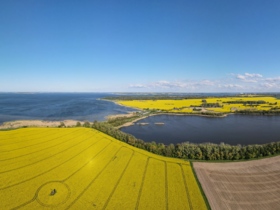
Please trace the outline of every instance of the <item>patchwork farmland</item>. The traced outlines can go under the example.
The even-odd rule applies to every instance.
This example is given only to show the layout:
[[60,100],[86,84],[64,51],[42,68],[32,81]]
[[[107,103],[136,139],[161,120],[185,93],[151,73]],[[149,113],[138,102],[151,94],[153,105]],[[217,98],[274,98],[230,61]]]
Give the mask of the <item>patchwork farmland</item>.
[[26,128],[16,130],[0,132],[0,209],[158,209],[207,209],[199,188],[195,179],[189,161],[162,157],[130,146],[96,130],[87,128]]
[[202,99],[204,98],[174,100],[170,99],[164,100],[161,99],[157,100],[115,100],[118,104],[139,109],[153,109],[160,110],[165,112],[178,113],[192,113],[207,112],[234,113],[237,111],[280,111],[280,100],[276,98],[267,96],[263,97],[252,96],[253,97],[217,97]]
[[256,210],[273,209],[277,210],[280,209],[280,156],[259,160],[255,160],[246,162],[226,163],[210,163],[194,162],[193,164],[197,175],[203,188],[212,209],[219,209],[223,210],[228,209],[249,209]]

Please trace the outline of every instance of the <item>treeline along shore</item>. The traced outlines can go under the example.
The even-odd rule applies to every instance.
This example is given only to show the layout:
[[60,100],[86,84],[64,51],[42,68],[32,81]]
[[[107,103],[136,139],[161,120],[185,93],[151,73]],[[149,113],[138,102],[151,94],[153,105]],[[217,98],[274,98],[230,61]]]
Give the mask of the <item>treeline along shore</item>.
[[244,146],[240,145],[217,144],[209,143],[197,144],[185,142],[174,145],[174,144],[165,145],[162,143],[150,142],[146,142],[133,136],[133,135],[125,133],[116,128],[107,122],[94,122],[91,127],[107,134],[119,140],[127,143],[131,145],[151,152],[157,154],[169,157],[197,160],[246,160],[265,157],[280,154],[280,142],[272,142],[267,144],[259,145],[248,145]]
[[186,142],[166,145],[162,143],[150,142],[146,142],[133,136],[133,135],[125,133],[119,130],[118,127],[124,123],[129,123],[132,119],[135,120],[136,116],[132,115],[127,119],[124,117],[116,118],[103,122],[96,121],[92,123],[88,122],[71,121],[67,122],[45,122],[48,124],[44,124],[44,121],[40,121],[39,125],[35,123],[31,121],[27,121],[28,125],[24,124],[23,120],[22,123],[20,127],[16,127],[14,123],[12,127],[4,127],[1,129],[11,129],[23,127],[61,127],[62,129],[65,127],[84,127],[93,128],[100,131],[128,144],[148,151],[157,154],[169,157],[194,160],[210,160],[221,161],[226,160],[230,161],[237,160],[246,160],[267,157],[280,154],[280,141],[259,145],[230,145],[222,143],[220,144],[206,143],[198,144]]
[[[162,143],[150,142],[146,142],[133,136],[133,135],[122,132],[117,128],[130,125],[135,122],[146,117],[159,114],[169,114],[200,115],[212,117],[222,117],[230,113],[216,112],[207,111],[209,112],[200,111],[196,113],[192,112],[181,113],[175,112],[179,108],[168,110],[161,110],[153,108],[147,108],[140,111],[129,114],[125,116],[111,116],[104,122],[100,122],[96,121],[92,123],[89,122],[67,121],[52,123],[50,122],[46,124],[42,121],[39,121],[35,124],[39,127],[47,126],[52,127],[65,127],[82,126],[96,129],[109,135],[119,140],[127,143],[131,145],[151,152],[157,154],[170,157],[195,160],[213,160],[217,161],[222,160],[246,160],[271,156],[280,154],[280,141],[259,145],[235,145],[206,143],[198,144],[186,142],[166,145]],[[263,106],[263,109],[269,106],[268,110],[249,109],[243,110],[235,110],[234,113],[241,114],[276,115],[280,114],[279,103],[277,105],[277,98],[265,98],[268,101],[262,101],[263,98],[258,98],[253,101],[255,106],[256,101]],[[2,124],[2,129],[7,129],[26,126],[30,127],[34,126],[34,121],[27,124],[9,123]],[[197,100],[197,105],[199,106],[213,104],[223,104],[223,99],[216,99],[211,99],[216,103],[214,103],[207,99]],[[235,99],[230,101],[227,99],[226,104],[235,103],[242,103],[244,107],[244,103],[250,101],[250,106],[252,106],[251,98],[243,99]],[[165,104],[165,106],[173,107],[173,104]]]
[[244,98],[253,96],[256,97],[271,97],[280,98],[280,93],[250,93],[244,94],[232,93],[233,94],[226,93],[201,94],[183,94],[185,93],[179,94],[173,94],[175,93],[169,94],[165,93],[159,94],[152,93],[148,94],[132,94],[131,95],[127,94],[122,95],[108,96],[101,99],[106,100],[112,101],[119,100],[172,100],[193,99],[205,99],[215,97],[223,98],[234,97],[244,97]]

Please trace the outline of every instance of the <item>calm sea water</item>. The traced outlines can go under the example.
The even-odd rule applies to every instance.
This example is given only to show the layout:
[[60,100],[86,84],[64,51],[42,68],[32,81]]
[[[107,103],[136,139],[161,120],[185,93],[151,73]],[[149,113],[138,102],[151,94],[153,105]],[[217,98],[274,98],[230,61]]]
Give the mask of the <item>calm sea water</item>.
[[100,121],[104,120],[107,115],[120,114],[135,110],[129,108],[117,105],[112,102],[101,100],[98,99],[107,96],[112,96],[112,94],[90,93],[40,93],[30,94],[8,93],[0,93],[0,124],[7,121],[26,119],[58,120],[71,119],[85,121],[92,121],[96,120]]
[[[275,141],[280,141],[280,116],[261,116],[239,115],[232,115],[222,118],[215,118],[196,116],[186,116],[164,115],[157,115],[138,121],[140,123],[150,123],[147,125],[135,125],[128,127],[124,127],[120,130],[131,134],[138,138],[149,142],[154,141],[160,143],[168,144],[172,143],[174,144],[184,142],[202,143],[207,142],[217,143],[218,144],[222,142],[233,145],[241,144],[241,145],[269,143]],[[161,122],[166,123],[163,125],[156,125],[157,122]]]
[[[160,142],[165,144],[174,143],[174,144],[187,141],[197,143],[209,142],[216,143],[240,144],[244,145],[251,144],[261,144],[274,141],[280,141],[280,116],[260,116],[238,115],[230,115],[224,118],[214,118],[195,116],[158,115],[144,119],[138,122],[145,122],[150,124],[144,126],[138,125],[121,128],[122,131],[132,134],[138,138],[148,141]],[[105,120],[105,116],[125,113],[136,110],[118,105],[111,102],[98,99],[108,96],[113,96],[113,94],[101,93],[40,93],[30,94],[8,93],[0,93],[0,124],[7,121],[26,119],[55,120],[60,120],[71,119],[84,121]],[[156,125],[157,122],[163,122],[165,125]]]

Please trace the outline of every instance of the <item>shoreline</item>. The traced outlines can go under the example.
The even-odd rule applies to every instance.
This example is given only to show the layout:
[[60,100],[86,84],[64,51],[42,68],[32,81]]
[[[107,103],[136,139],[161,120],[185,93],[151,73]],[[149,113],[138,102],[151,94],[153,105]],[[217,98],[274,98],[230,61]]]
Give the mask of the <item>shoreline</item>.
[[[16,120],[3,122],[0,126],[0,130],[11,129],[19,128],[24,127],[57,127],[61,125],[61,123],[64,123],[65,127],[71,127],[75,126],[78,122],[82,123],[85,121],[73,120],[62,120],[58,121],[46,120],[41,120],[35,119],[37,120]],[[159,115],[176,115],[193,116],[214,117],[225,117],[228,115],[222,116],[210,116],[198,114],[194,114],[174,113],[155,113],[153,114],[149,114],[149,115],[138,118],[132,121],[116,127],[118,129],[122,128],[123,127],[127,127],[132,125],[136,122],[146,118],[149,117]],[[126,114],[109,115],[105,117],[107,120],[111,118],[122,116],[131,116],[135,113],[134,112],[130,112]]]
[[134,125],[134,123],[141,120],[152,116],[163,115],[176,115],[180,116],[178,115],[185,116],[193,116],[210,117],[214,117],[212,118],[220,117],[218,118],[226,117],[230,114],[235,114],[233,113],[226,114],[222,116],[211,116],[200,114],[193,114],[177,113],[153,113],[155,114],[151,114],[146,116],[141,117],[130,122],[128,122],[124,124],[117,127],[115,128],[119,129],[123,127],[126,127]]
[[[55,121],[41,120],[35,119],[37,120],[16,120],[3,122],[0,126],[0,130],[11,129],[25,127],[59,127],[63,122],[65,126],[66,127],[75,127],[78,122],[82,123],[85,121],[73,120],[65,120]],[[137,122],[148,117],[159,115],[163,115],[192,116],[208,117],[213,118],[221,118],[229,116],[227,115],[241,114],[243,113],[223,113],[225,114],[219,116],[203,114],[203,113],[184,113],[162,112],[158,112],[160,113],[155,113],[149,114],[145,116],[140,117],[132,121],[125,123],[122,125],[115,127],[117,129],[134,125]],[[114,104],[132,109],[136,110],[134,111],[129,111],[125,114],[123,114],[107,115],[105,118],[107,122],[110,118],[129,116],[130,116],[134,115],[137,111],[144,112],[145,112],[145,110],[128,106],[120,104],[118,102],[106,99],[99,98],[98,100],[102,100],[114,103]],[[258,114],[251,113],[253,114],[247,114],[256,116]],[[270,116],[274,116],[274,115],[268,115]],[[280,115],[276,115],[275,116],[279,116]]]
[[99,99],[101,100],[113,102],[114,104],[125,107],[132,109],[133,109],[140,111],[144,111],[142,109],[138,108],[136,108],[124,105],[120,104],[117,102],[112,100],[104,99]]
[[59,127],[62,123],[66,126],[64,127],[75,127],[78,122],[82,122],[84,121],[70,120],[53,121],[41,120],[14,120],[16,121],[12,121],[4,122],[4,123],[0,125],[0,130],[11,129],[19,128],[24,127]]
[[138,118],[132,121],[125,123],[122,125],[116,127],[114,128],[119,129],[123,127],[128,127],[134,125],[134,123],[138,121],[146,118],[150,116],[144,116],[139,118]]

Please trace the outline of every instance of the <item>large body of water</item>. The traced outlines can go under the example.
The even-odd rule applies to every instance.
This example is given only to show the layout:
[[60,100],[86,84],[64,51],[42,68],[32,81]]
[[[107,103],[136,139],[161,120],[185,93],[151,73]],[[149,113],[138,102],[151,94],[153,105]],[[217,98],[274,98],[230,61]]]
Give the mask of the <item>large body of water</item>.
[[[262,144],[280,140],[280,116],[261,116],[239,115],[230,115],[223,118],[219,118],[196,116],[161,115],[157,115],[140,120],[135,125],[121,128],[122,131],[129,133],[142,140],[149,142],[153,141],[160,143],[168,144],[172,143],[174,144],[184,142],[200,143],[209,142],[220,144],[222,142],[233,145],[242,144],[240,145],[257,144]],[[163,122],[165,125],[155,125],[159,122]],[[139,125],[138,123],[150,123],[146,125]]]
[[[146,122],[148,125],[142,126],[137,124],[129,127],[125,127],[120,130],[132,134],[138,138],[148,141],[160,142],[165,144],[186,142],[187,141],[197,143],[210,142],[218,144],[222,142],[234,145],[239,144],[245,145],[250,144],[261,144],[276,141],[280,141],[280,116],[260,116],[238,115],[230,115],[224,118],[216,118],[196,116],[157,115],[138,121],[140,123]],[[52,120],[62,120],[71,119],[83,121],[104,121],[106,116],[110,115],[127,113],[136,110],[126,107],[120,106],[112,102],[99,99],[108,96],[114,96],[114,94],[98,93],[36,93],[32,94],[12,93],[0,93],[0,124],[9,121],[27,119]],[[163,122],[165,125],[156,125],[157,122]]]
[[98,99],[108,96],[112,96],[112,94],[90,93],[36,93],[32,94],[12,93],[0,93],[0,124],[7,121],[27,119],[54,120],[60,120],[71,119],[85,121],[92,121],[96,120],[100,121],[104,120],[107,115],[122,114],[135,110],[129,108],[117,105],[115,103]]

